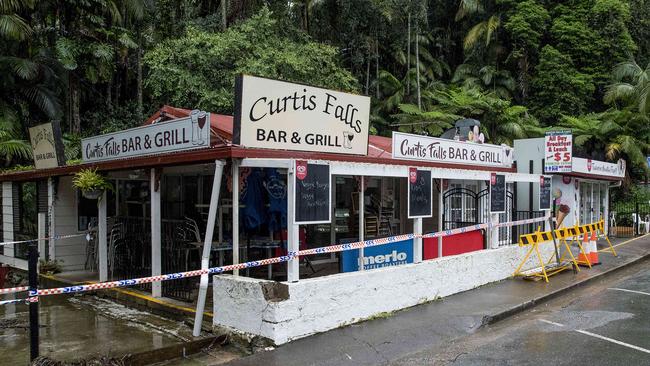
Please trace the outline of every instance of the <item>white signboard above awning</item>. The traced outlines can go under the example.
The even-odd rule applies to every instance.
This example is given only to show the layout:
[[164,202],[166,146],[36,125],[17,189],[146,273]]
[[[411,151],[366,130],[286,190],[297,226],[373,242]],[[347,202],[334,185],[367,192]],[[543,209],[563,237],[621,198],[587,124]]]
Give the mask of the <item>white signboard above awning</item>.
[[616,163],[612,163],[595,160],[573,157],[572,172],[590,175],[611,177],[616,178],[624,178],[626,166],[625,160],[621,159]]
[[236,81],[236,95],[233,143],[249,148],[261,148],[363,155],[367,155],[370,105],[370,97],[324,89],[316,87],[245,75],[238,77]]
[[210,113],[194,110],[189,117],[162,122],[108,134],[91,137],[82,140],[82,157],[84,162],[92,162],[112,160],[124,158],[150,155],[195,149],[206,148],[210,146]]
[[394,159],[410,160],[469,165],[477,165],[491,167],[511,167],[513,162],[513,149],[504,145],[496,145],[465,142],[397,132],[393,132],[392,141],[392,155]]

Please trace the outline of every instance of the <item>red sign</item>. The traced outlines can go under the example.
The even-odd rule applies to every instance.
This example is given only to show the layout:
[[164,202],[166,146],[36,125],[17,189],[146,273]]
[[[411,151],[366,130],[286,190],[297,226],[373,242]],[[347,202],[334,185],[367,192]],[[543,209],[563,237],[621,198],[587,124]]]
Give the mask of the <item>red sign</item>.
[[544,186],[545,180],[544,181],[544,176],[540,176],[540,185],[543,186]]
[[307,161],[297,160],[296,163],[296,178],[299,180],[304,180],[307,176]]
[[589,172],[591,172],[593,164],[592,165],[592,161],[593,160],[589,159],[587,161],[587,168]]
[[410,183],[415,184],[417,180],[417,168],[415,167],[409,167],[409,177]]
[[491,177],[490,182],[491,180],[491,185],[495,185],[496,183],[496,173],[491,173]]

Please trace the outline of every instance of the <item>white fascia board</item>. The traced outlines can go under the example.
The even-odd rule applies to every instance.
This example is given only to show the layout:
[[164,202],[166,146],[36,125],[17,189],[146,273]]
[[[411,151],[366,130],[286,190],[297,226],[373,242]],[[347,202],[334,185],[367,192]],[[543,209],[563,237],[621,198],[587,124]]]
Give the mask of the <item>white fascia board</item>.
[[[408,177],[408,165],[396,165],[364,163],[332,161],[308,160],[312,163],[324,163],[330,165],[332,175],[366,176],[381,177]],[[471,170],[444,168],[417,167],[422,170],[430,170],[432,173],[432,178],[441,179],[487,180],[489,180],[491,171],[487,170]],[[241,167],[262,167],[289,168],[292,163],[292,159],[268,159],[246,158],[241,161]],[[506,175],[506,182],[539,182],[539,175],[535,174],[519,173],[498,173]],[[412,166],[418,166],[417,163]]]

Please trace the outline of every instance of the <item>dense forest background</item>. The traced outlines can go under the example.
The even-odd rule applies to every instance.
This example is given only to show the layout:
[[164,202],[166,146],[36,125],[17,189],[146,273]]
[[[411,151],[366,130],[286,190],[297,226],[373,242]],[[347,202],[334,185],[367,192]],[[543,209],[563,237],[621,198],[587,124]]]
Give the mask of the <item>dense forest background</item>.
[[605,160],[627,159],[633,177],[645,177],[648,169],[645,157],[650,151],[650,1],[644,0],[301,0],[0,0],[0,154],[5,168],[30,163],[30,149],[25,140],[30,126],[58,119],[65,133],[68,159],[78,159],[79,138],[135,126],[164,104],[232,115],[234,76],[242,72],[372,95],[372,133],[388,135],[392,129],[437,136],[462,117],[480,119],[488,143],[509,143],[516,138],[542,135],[547,128],[571,127],[580,155]]

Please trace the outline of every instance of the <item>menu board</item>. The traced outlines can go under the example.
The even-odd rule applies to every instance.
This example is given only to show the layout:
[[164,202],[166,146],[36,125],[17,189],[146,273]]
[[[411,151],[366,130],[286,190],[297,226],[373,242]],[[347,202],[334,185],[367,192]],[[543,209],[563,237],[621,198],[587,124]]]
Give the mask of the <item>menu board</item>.
[[490,183],[490,213],[504,213],[506,209],[506,188],[505,175],[500,175],[492,172]]
[[539,210],[551,210],[551,184],[552,180],[551,177],[541,176],[540,177],[539,202]]
[[328,223],[331,221],[331,184],[330,167],[326,164],[310,164],[303,161],[296,161],[295,184],[295,222],[301,224]]
[[411,167],[409,171],[408,198],[408,218],[417,218],[432,217],[432,186],[431,171],[427,170],[418,170],[417,168]]

